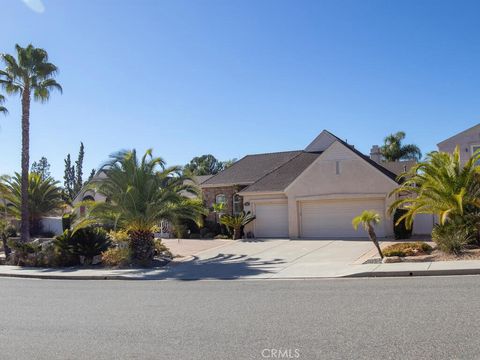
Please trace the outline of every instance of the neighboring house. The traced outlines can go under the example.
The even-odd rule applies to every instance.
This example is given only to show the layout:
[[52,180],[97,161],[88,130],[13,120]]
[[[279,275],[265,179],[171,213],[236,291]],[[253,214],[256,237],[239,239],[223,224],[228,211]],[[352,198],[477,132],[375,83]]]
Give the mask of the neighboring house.
[[[382,222],[375,228],[379,237],[393,236],[393,221],[387,212],[388,207],[394,199],[388,196],[391,191],[399,185],[396,180],[398,173],[393,172],[359,152],[352,146],[324,129],[316,139],[303,150],[285,152],[249,155],[238,161],[230,167],[200,184],[206,206],[211,208],[212,204],[222,202],[226,203],[226,212],[232,214],[242,211],[252,211],[256,216],[255,221],[248,225],[244,231],[256,237],[303,238],[341,238],[367,236],[363,230],[355,231],[352,226],[352,219],[364,210],[374,210],[381,214]],[[214,214],[210,214],[209,220],[214,220]]]
[[447,152],[452,153],[455,149],[457,145],[460,150],[460,160],[463,165],[472,155],[476,151],[480,149],[480,124],[478,124],[453,136],[437,144],[439,151]]

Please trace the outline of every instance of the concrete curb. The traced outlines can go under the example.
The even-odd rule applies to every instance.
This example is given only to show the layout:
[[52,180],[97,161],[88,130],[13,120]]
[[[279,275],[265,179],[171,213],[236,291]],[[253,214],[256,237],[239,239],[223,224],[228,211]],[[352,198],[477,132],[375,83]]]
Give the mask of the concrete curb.
[[466,275],[480,275],[480,268],[473,268],[471,269],[450,269],[428,270],[410,270],[388,271],[378,271],[362,272],[346,275],[341,277],[348,278],[375,277],[403,277],[426,276],[443,276]]

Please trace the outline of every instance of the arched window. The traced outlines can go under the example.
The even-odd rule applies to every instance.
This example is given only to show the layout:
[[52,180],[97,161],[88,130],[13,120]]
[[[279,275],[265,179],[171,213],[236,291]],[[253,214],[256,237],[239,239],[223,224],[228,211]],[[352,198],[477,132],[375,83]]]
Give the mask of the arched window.
[[242,197],[239,195],[234,193],[232,201],[233,205],[233,214],[235,215],[241,213],[242,209]]
[[216,204],[220,204],[221,203],[226,204],[226,196],[223,194],[217,194],[215,198],[215,202]]

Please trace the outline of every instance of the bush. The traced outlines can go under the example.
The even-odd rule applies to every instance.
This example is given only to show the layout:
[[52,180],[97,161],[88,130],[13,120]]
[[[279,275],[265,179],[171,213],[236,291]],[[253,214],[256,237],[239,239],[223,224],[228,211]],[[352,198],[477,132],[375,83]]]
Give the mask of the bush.
[[38,244],[30,242],[26,243],[20,240],[16,239],[8,239],[8,245],[13,251],[13,253],[9,260],[11,264],[19,266],[37,266],[41,265],[38,259],[38,255],[41,251],[41,246]]
[[230,239],[230,236],[226,235],[218,235],[213,238],[215,239]]
[[403,257],[408,256],[412,256],[430,254],[433,249],[430,245],[424,242],[410,242],[405,243],[400,243],[391,245],[382,250],[383,254],[387,257],[396,256]]
[[396,209],[394,215],[393,214],[394,229],[394,233],[395,239],[408,239],[411,237],[412,233],[413,226],[409,229],[407,229],[405,224],[405,220],[401,221],[397,226],[396,224],[399,218],[407,212],[407,210],[403,209]]
[[84,257],[85,264],[91,264],[95,256],[99,255],[110,247],[111,243],[107,233],[104,229],[97,227],[90,227],[77,230],[72,236],[72,252],[80,257]]
[[113,243],[118,247],[123,248],[127,248],[129,243],[129,236],[128,231],[124,230],[113,231],[113,230],[109,232],[109,236]]
[[130,263],[130,252],[129,248],[122,248],[116,247],[118,248],[112,248],[108,249],[102,253],[102,263],[107,266],[114,267],[127,267]]
[[189,235],[189,238],[192,239],[202,239],[202,235],[198,233],[193,233]]
[[80,262],[78,256],[75,255],[73,251],[74,241],[71,230],[65,230],[64,233],[56,237],[53,241],[54,251],[55,255],[53,261],[53,266],[71,266],[78,265]]
[[155,255],[158,256],[164,256],[168,257],[173,258],[173,255],[165,244],[159,239],[155,239],[154,241],[155,249]]
[[471,236],[467,228],[463,226],[456,224],[451,223],[447,223],[443,225],[436,224],[432,232],[432,239],[437,245],[439,249],[447,253],[454,254],[460,254],[465,245],[471,241]]

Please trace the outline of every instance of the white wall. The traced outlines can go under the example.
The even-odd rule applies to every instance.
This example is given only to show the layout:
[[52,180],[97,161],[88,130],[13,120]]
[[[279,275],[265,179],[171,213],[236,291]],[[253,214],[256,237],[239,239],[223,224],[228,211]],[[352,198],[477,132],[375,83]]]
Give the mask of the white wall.
[[42,231],[43,232],[51,232],[55,234],[55,235],[59,235],[63,233],[62,218],[60,217],[45,217],[41,219]]

